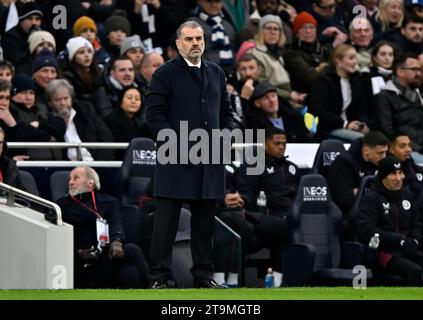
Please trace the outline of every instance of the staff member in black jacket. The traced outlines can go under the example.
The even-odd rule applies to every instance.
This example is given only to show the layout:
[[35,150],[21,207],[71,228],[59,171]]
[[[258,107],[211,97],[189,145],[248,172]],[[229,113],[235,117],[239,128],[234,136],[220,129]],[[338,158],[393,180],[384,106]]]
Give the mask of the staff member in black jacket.
[[[154,227],[151,246],[150,273],[153,288],[167,288],[169,283],[172,247],[176,235],[181,207],[184,201],[190,202],[191,213],[191,250],[193,258],[193,267],[191,271],[194,278],[194,287],[215,288],[222,287],[212,280],[212,237],[214,221],[214,211],[216,200],[225,196],[224,168],[223,164],[207,164],[203,162],[195,166],[188,158],[188,154],[179,144],[188,143],[188,139],[180,129],[182,125],[187,124],[189,133],[196,129],[204,129],[210,138],[213,129],[232,129],[232,114],[226,86],[225,75],[222,69],[215,64],[201,58],[204,52],[204,30],[196,21],[186,21],[178,28],[176,44],[180,54],[156,70],[150,83],[149,92],[146,97],[147,121],[155,137],[164,129],[171,130],[178,138],[178,142],[175,146],[177,164],[162,164],[158,156],[154,179],[154,194],[156,198],[156,207]],[[164,144],[163,140],[157,143],[158,155],[160,155],[160,149]],[[181,158],[187,158],[187,164],[184,164]],[[205,155],[211,160],[210,154]],[[209,139],[205,142],[211,145]]]
[[358,236],[362,242],[368,243],[375,234],[379,234],[380,243],[377,248],[377,265],[388,273],[402,276],[407,285],[418,286],[422,285],[423,265],[423,252],[418,250],[421,239],[421,228],[419,217],[418,207],[413,195],[409,190],[403,187],[404,174],[401,166],[401,162],[391,156],[380,161],[376,186],[364,196],[357,215]]
[[74,246],[75,254],[74,267],[75,288],[85,288],[89,287],[96,288],[139,288],[148,286],[148,268],[140,248],[133,244],[125,244],[126,240],[122,224],[122,219],[118,201],[112,197],[98,192],[100,185],[99,177],[95,170],[89,167],[76,167],[69,175],[69,196],[62,198],[57,201],[62,211],[64,221],[72,225],[74,229]]
[[345,218],[348,215],[352,207],[362,179],[366,176],[375,175],[379,161],[387,155],[389,140],[380,131],[371,131],[362,138],[355,140],[350,146],[347,152],[338,156],[329,168],[328,179],[329,187],[334,201],[341,210]]

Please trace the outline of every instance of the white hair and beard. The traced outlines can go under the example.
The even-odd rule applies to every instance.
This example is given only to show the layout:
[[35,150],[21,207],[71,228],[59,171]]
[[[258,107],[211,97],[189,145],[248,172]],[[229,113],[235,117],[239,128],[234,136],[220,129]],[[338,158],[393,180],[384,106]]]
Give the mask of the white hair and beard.
[[73,189],[70,188],[69,190],[69,194],[72,196],[76,196],[76,195],[88,192],[88,185],[86,184],[77,188]]

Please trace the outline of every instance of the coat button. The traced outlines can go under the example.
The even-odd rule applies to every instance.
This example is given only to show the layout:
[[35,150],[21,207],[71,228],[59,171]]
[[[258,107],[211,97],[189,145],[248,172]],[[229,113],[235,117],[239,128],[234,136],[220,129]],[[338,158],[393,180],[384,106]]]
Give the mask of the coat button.
[[204,98],[200,101],[203,103],[205,103],[205,99]]
[[203,123],[206,125],[209,123],[206,121]]

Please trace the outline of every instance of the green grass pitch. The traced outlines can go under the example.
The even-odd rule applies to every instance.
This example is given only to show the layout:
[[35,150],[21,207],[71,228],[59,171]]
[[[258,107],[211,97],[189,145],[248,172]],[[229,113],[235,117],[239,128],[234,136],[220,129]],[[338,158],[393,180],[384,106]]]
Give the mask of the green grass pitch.
[[356,289],[349,287],[309,287],[307,288],[254,289],[252,288],[228,289],[177,289],[155,290],[150,289],[146,290],[0,290],[0,300],[423,300],[423,288],[377,287],[370,287],[366,289]]

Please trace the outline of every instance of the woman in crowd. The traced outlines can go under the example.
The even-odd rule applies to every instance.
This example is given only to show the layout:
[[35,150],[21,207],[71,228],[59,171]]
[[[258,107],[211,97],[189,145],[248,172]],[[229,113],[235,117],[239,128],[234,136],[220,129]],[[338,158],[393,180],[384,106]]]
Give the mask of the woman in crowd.
[[343,44],[336,47],[333,52],[330,60],[330,64],[317,79],[311,90],[310,97],[310,112],[319,117],[318,135],[321,140],[329,137],[336,138],[346,141],[351,141],[362,136],[369,131],[368,122],[368,110],[366,98],[361,84],[357,66],[357,52],[355,48],[350,45]]

